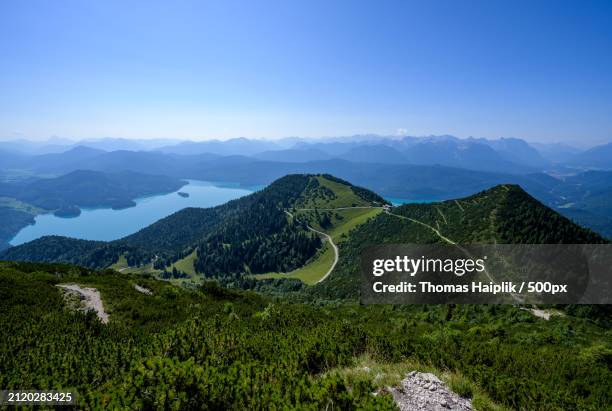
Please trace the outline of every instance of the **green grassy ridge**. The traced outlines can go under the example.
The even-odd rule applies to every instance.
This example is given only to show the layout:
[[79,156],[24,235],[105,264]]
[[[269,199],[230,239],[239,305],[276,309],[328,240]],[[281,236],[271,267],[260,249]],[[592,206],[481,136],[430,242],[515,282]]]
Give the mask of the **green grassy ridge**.
[[170,269],[175,268],[181,272],[185,273],[194,278],[197,274],[195,270],[194,263],[197,257],[197,249],[194,249],[190,254],[183,258],[171,264]]
[[607,241],[591,230],[579,226],[536,200],[516,185],[500,185],[462,199],[426,204],[407,204],[393,209],[393,213],[416,219],[439,229],[441,233],[459,243],[485,243],[489,242],[535,244],[578,243],[603,243]]
[[[324,228],[318,223],[313,223],[319,220],[312,212],[306,211],[297,211],[296,215],[312,224],[314,228],[329,234],[335,243],[344,240],[349,232],[365,222],[369,219],[374,217],[382,211],[378,209],[356,209],[352,210],[342,210],[334,211],[330,220],[332,226]],[[330,269],[334,260],[334,253],[331,246],[327,245],[321,250],[306,265],[288,273],[269,273],[256,275],[253,277],[259,280],[276,279],[298,279],[308,285],[315,285]],[[339,215],[341,219],[336,218]]]
[[[340,409],[394,409],[388,395],[372,396],[377,384],[370,378],[351,379],[337,370],[348,369],[365,357],[384,369],[403,369],[401,364],[414,364],[464,376],[471,390],[480,390],[496,403],[515,409],[606,409],[612,402],[611,379],[612,337],[608,329],[568,314],[545,321],[513,306],[361,306],[349,303],[319,307],[309,304],[298,304],[249,293],[230,291],[206,282],[201,289],[191,291],[148,278],[111,272],[96,272],[66,265],[0,263],[0,330],[0,386],[10,388],[73,388],[79,393],[79,408],[142,408],[177,407],[183,409],[258,408],[322,409],[331,404]],[[94,316],[69,311],[55,283],[73,282],[98,288],[110,315],[110,323],[103,327]],[[153,291],[152,297],[135,291],[132,285],[141,284]]]
[[582,228],[534,199],[517,186],[509,185],[502,185],[462,199],[423,204],[408,204],[392,208],[391,213],[407,218],[400,218],[386,213],[381,213],[352,230],[345,240],[339,244],[340,258],[333,275],[328,278],[325,285],[321,284],[306,292],[324,299],[333,299],[342,298],[357,299],[359,295],[359,264],[361,250],[370,245],[410,243],[423,244],[443,242],[432,230],[425,226],[406,219],[413,219],[435,228],[443,235],[460,244],[536,244],[585,243],[589,244],[606,243],[605,239],[588,229]]
[[252,275],[256,280],[282,279],[297,279],[308,285],[314,285],[327,273],[333,262],[334,258],[334,253],[332,248],[329,244],[325,244],[321,250],[314,256],[312,260],[302,267],[287,273],[269,273]]
[[[335,243],[345,238],[349,231],[383,211],[377,208],[362,208],[333,210],[329,209],[352,207],[375,207],[382,203],[375,203],[362,198],[362,191],[355,192],[353,187],[347,183],[327,175],[318,175],[310,183],[291,209],[292,215],[300,221],[306,222],[315,229],[330,235]],[[278,279],[297,279],[308,285],[314,285],[329,271],[334,260],[333,248],[326,244],[315,256],[303,266],[286,273],[273,272],[255,275],[252,277],[259,280]],[[324,217],[328,223],[323,224]]]
[[[278,180],[265,189],[253,194],[217,207],[206,209],[188,208],[163,219],[126,238],[108,243],[77,240],[60,237],[45,237],[5,251],[0,257],[17,260],[33,260],[49,262],[63,261],[93,267],[106,267],[116,263],[120,255],[124,255],[130,267],[145,267],[152,263],[154,269],[161,270],[184,258],[197,247],[203,252],[194,259],[194,271],[213,277],[248,275],[272,272],[290,272],[305,265],[315,255],[321,241],[303,226],[286,218],[284,209],[314,208],[321,211],[298,211],[300,217],[323,231],[330,230],[332,236],[345,234],[367,222],[369,215],[359,220],[350,215],[360,213],[352,210],[322,211],[326,208],[373,206],[381,204],[377,195],[327,175],[289,175]],[[431,204],[412,204],[394,208],[394,213],[418,220],[437,228],[444,235],[460,243],[471,242],[521,242],[546,243],[563,241],[586,242],[603,242],[597,234],[581,228],[533,199],[516,186],[503,185],[463,199]],[[409,234],[405,237],[420,242],[434,241],[425,234],[415,237]],[[564,230],[563,239],[554,236]],[[341,221],[343,214],[348,217]]]
[[366,200],[354,191],[353,187],[350,183],[337,180],[330,176],[322,175],[313,176],[313,181],[308,185],[304,191],[296,201],[294,205],[295,208],[332,208],[358,206],[369,206],[374,204],[370,201]]

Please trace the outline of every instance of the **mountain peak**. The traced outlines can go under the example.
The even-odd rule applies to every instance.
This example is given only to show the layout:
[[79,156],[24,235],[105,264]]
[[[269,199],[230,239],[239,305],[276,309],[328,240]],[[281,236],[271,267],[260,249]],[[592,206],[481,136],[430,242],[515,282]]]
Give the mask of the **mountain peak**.
[[489,238],[482,240],[504,243],[556,244],[561,243],[601,243],[606,241],[601,236],[590,230],[582,227],[543,204],[529,194],[521,186],[514,184],[501,184],[463,199],[447,201],[443,203],[452,207],[453,203],[461,207],[464,217],[456,216],[463,219],[462,225],[467,217],[475,228],[466,227],[466,231],[480,230],[488,233]]

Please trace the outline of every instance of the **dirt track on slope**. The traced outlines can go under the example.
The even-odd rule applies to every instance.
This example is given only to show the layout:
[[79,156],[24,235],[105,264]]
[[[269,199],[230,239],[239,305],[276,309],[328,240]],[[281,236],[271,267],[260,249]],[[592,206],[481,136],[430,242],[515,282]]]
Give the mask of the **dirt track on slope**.
[[[334,260],[330,268],[327,272],[322,278],[317,281],[317,283],[321,283],[323,281],[331,274],[335,267],[338,261],[339,257],[339,251],[337,246],[332,240],[331,236],[321,231],[315,229],[308,224],[306,225],[309,230],[314,232],[325,237],[332,247],[334,252]],[[285,210],[285,213],[289,215],[291,218],[295,218],[291,212]]]

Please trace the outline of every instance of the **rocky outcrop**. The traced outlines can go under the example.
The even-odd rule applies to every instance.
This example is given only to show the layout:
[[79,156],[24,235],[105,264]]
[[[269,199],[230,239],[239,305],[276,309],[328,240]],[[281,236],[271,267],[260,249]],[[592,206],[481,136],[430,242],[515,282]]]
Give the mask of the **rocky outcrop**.
[[148,289],[137,284],[134,284],[134,289],[139,292],[148,295],[152,295],[153,293]]
[[105,312],[102,300],[99,291],[94,288],[84,288],[76,284],[58,284],[57,286],[67,291],[67,292],[80,298],[83,311],[88,311],[90,310],[95,312],[102,323],[105,324],[109,322],[109,315]]
[[399,387],[395,387],[390,389],[396,404],[401,411],[444,411],[448,410],[465,411],[469,411],[473,410],[470,399],[461,397],[452,391],[432,373],[420,373],[412,370],[401,383]]

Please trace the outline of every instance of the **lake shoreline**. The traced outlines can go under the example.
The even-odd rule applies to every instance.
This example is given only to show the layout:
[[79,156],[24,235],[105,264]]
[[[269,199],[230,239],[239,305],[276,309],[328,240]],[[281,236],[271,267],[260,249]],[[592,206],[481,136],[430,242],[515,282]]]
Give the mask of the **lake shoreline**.
[[[186,183],[174,191],[140,197],[132,200],[135,204],[130,207],[116,209],[109,206],[85,208],[80,208],[82,214],[69,218],[54,215],[56,210],[46,210],[42,213],[33,216],[34,222],[22,226],[13,237],[6,242],[9,247],[19,245],[36,239],[46,235],[55,235],[88,240],[112,241],[133,233],[147,226],[164,217],[187,207],[197,207],[206,208],[216,206],[251,193],[256,190],[245,188],[233,183],[215,183],[207,181],[184,179]],[[188,193],[187,197],[177,195],[178,191]]]

